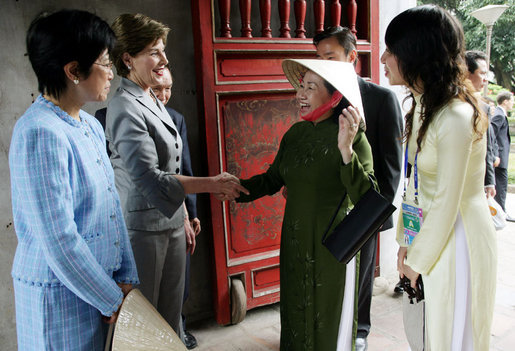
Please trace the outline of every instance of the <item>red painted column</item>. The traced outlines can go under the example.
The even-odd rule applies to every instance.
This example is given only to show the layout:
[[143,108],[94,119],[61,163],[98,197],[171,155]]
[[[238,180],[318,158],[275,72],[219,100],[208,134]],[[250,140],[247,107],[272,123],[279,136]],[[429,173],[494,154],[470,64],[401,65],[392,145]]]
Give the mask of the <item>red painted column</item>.
[[315,33],[317,34],[323,32],[324,28],[325,5],[325,0],[315,0],[313,4],[314,17],[315,23]]
[[338,0],[332,0],[330,10],[331,8],[331,25],[334,26],[339,26],[341,22],[341,5]]
[[306,0],[295,0],[294,3],[294,9],[296,21],[296,28],[295,32],[297,38],[306,38],[305,33],[306,31],[304,26],[306,13]]
[[262,28],[262,37],[272,38],[272,33],[270,25],[271,11],[271,0],[260,0],[260,12]]
[[349,24],[349,28],[354,35],[356,36],[357,31],[356,28],[357,7],[357,4],[355,0],[350,0],[348,5],[347,12]]
[[280,30],[280,37],[283,38],[291,38],[290,33],[289,21],[290,13],[290,0],[279,0],[278,6],[279,8],[279,13],[281,25]]
[[240,11],[241,21],[241,31],[242,37],[251,38],[252,38],[252,30],[250,25],[251,21],[251,0],[239,0]]
[[231,38],[232,37],[231,33],[230,20],[230,0],[219,0],[219,8],[220,18],[221,32],[220,36],[223,37],[227,38]]

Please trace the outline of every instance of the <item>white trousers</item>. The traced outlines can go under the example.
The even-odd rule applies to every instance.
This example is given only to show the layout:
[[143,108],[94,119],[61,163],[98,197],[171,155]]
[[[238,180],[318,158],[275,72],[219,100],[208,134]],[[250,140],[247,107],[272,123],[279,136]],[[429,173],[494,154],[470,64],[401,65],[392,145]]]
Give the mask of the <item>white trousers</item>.
[[353,332],[354,316],[354,309],[356,273],[356,259],[354,258],[347,264],[346,271],[345,287],[338,335],[337,344],[337,351],[351,351],[354,342],[352,332]]

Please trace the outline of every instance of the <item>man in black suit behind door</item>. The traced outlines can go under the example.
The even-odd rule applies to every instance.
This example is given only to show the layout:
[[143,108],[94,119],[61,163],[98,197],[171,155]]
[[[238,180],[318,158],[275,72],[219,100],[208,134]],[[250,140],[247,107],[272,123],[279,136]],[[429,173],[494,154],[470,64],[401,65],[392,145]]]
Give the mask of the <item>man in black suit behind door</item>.
[[[392,91],[358,77],[359,86],[364,109],[363,113],[366,121],[366,135],[372,149],[374,168],[374,173],[377,179],[381,194],[388,200],[393,202],[400,178],[402,153],[402,117],[398,102]],[[358,328],[356,344],[356,351],[362,351],[367,350],[367,337],[371,328],[370,313],[375,268],[377,245],[377,234],[361,249],[359,276],[358,316]],[[317,50],[317,58],[355,63],[357,59],[356,40],[354,34],[346,27],[332,27],[316,35],[313,40]],[[383,225],[382,230],[393,228],[393,221],[391,217]]]

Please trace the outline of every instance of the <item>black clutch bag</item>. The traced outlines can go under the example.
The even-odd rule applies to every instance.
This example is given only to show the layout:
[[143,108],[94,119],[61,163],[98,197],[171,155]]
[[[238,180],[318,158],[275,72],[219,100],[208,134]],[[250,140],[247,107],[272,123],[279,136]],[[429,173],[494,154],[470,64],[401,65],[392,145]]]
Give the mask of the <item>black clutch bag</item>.
[[396,208],[392,203],[387,200],[381,195],[372,186],[361,198],[351,211],[347,215],[334,229],[332,233],[328,236],[327,235],[346,196],[344,195],[322,239],[323,244],[335,257],[339,261],[347,264],[357,253],[361,248],[374,234],[378,232],[383,223],[389,218]]

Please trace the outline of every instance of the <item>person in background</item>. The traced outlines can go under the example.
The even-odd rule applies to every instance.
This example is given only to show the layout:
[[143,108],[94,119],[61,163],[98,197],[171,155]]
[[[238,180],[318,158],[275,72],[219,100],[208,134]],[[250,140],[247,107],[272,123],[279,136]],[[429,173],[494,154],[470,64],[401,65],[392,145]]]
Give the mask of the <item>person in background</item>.
[[[363,104],[364,114],[367,125],[365,134],[372,149],[374,172],[379,185],[380,193],[388,200],[393,202],[400,181],[402,152],[402,116],[397,99],[394,93],[388,89],[366,81],[359,76],[358,81]],[[374,235],[362,248],[360,253],[358,312],[358,332],[356,342],[356,351],[362,351],[367,350],[367,338],[371,327],[370,312],[376,263],[377,243],[378,235]],[[357,60],[356,39],[353,33],[347,27],[332,27],[312,38],[317,51],[317,57],[321,59],[347,62],[355,64]],[[393,227],[393,221],[391,217],[384,224],[381,230],[386,230]]]
[[[491,122],[498,146],[500,162],[495,169],[496,191],[495,199],[506,213],[505,203],[508,184],[508,168],[511,140],[508,119],[508,113],[513,107],[513,93],[506,91],[498,93],[497,98],[497,106],[492,115]],[[514,218],[507,214],[507,220],[514,222],[515,218]]]
[[[191,256],[194,252],[196,245],[196,236],[201,232],[201,223],[197,216],[196,201],[196,194],[188,194],[185,199],[185,216],[184,227],[187,243],[190,248],[186,255],[185,287],[184,291],[183,306],[189,295],[190,267],[190,260]],[[188,176],[193,176],[190,153],[187,138],[187,130],[184,116],[172,108],[165,107],[171,117],[180,135],[183,142],[181,174]],[[173,77],[168,66],[166,66],[162,83],[151,87],[152,90],[158,99],[166,106],[172,94]],[[184,343],[188,349],[194,349],[197,345],[196,339],[186,328],[186,322],[184,314],[182,314],[182,325],[184,333]]]
[[[102,127],[105,132],[105,128],[106,118],[107,108],[101,108],[95,112],[94,117],[99,121],[102,126]],[[109,143],[110,142],[106,141],[106,151],[109,157],[111,155],[111,151],[109,149]]]
[[485,103],[481,97],[481,93],[485,85],[488,83],[487,76],[488,71],[486,61],[486,54],[479,51],[466,51],[465,56],[468,72],[468,78],[476,91],[476,97],[478,100],[481,110],[488,116],[489,122],[487,133],[487,150],[486,159],[485,186],[485,192],[488,197],[495,197],[496,193],[495,186],[495,176],[494,165],[498,165],[500,161],[498,154],[498,147],[492,125],[490,123],[491,112],[489,104]]
[[[409,88],[412,107],[406,116],[405,138],[407,163],[405,188],[397,232],[399,273],[409,279],[415,289],[417,280],[421,276],[424,289],[424,349],[457,351],[466,350],[484,351],[489,350],[496,287],[497,243],[496,233],[484,193],[487,117],[479,108],[474,89],[467,77],[464,34],[461,25],[449,12],[436,5],[425,5],[409,9],[396,16],[388,25],[385,36],[386,49],[381,58],[387,77],[392,85],[402,85]],[[415,224],[405,228],[403,222]]]
[[41,15],[31,22],[26,39],[28,57],[38,80],[38,88],[41,94],[17,122],[12,135],[9,157],[14,224],[18,240],[12,271],[14,289],[18,338],[18,350],[104,350],[105,338],[102,322],[114,323],[125,295],[139,282],[135,262],[115,185],[113,170],[106,153],[104,133],[99,123],[81,108],[86,102],[100,102],[106,99],[113,78],[112,65],[109,55],[116,38],[108,24],[95,15],[85,11],[63,10],[54,13]]
[[219,200],[231,200],[239,196],[240,192],[248,192],[239,183],[237,178],[227,173],[209,177],[194,177],[181,175],[182,153],[183,144],[180,134],[161,101],[152,92],[151,87],[162,83],[168,62],[164,51],[169,28],[163,24],[142,14],[122,14],[116,18],[112,26],[117,38],[113,53],[113,59],[118,73],[122,78],[119,87],[108,104],[106,119],[106,135],[111,152],[111,161],[115,172],[116,186],[120,194],[123,211],[141,280],[139,287],[145,297],[151,302],[180,337],[184,340],[181,324],[181,316],[186,264],[186,251],[194,248],[185,239],[184,225],[185,221],[184,202],[186,194],[199,193],[213,193]]

